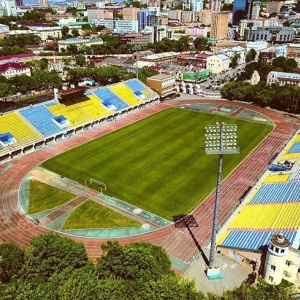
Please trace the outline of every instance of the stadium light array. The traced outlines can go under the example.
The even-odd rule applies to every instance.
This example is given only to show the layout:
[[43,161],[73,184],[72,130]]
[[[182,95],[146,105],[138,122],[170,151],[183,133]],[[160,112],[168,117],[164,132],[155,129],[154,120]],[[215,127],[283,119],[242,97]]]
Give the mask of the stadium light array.
[[218,172],[216,192],[215,201],[213,222],[210,253],[209,263],[209,267],[214,267],[215,248],[218,224],[218,214],[220,198],[220,193],[222,177],[223,154],[237,154],[241,152],[237,144],[237,125],[233,124],[219,123],[218,122],[214,125],[207,125],[205,128],[206,133],[205,134],[205,150],[206,154],[219,154],[219,159]]

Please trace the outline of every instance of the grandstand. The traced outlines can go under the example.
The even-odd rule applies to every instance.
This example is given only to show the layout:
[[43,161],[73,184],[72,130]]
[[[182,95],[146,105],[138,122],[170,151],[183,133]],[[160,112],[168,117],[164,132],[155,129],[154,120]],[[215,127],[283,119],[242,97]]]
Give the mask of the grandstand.
[[[132,110],[157,103],[160,97],[136,78],[128,81],[123,82],[84,93],[80,90],[73,89],[74,91],[69,95],[65,90],[63,95],[65,99],[61,102],[56,99],[46,102],[11,112],[0,115],[0,161],[7,161],[17,156],[22,155],[40,148],[46,145],[71,136],[78,132],[98,126],[109,121],[113,118],[127,113]],[[79,98],[74,98],[76,94]]]
[[[245,200],[241,209],[234,219],[224,228],[226,231],[220,238],[217,244],[222,249],[226,250],[226,248],[254,252],[261,251],[270,242],[270,237],[274,234],[281,234],[288,238],[294,248],[299,248],[300,240],[300,147],[300,132],[298,132],[271,164],[272,166],[289,165],[289,167],[285,167],[283,171],[278,168],[268,168],[267,172],[257,184],[252,189]],[[294,162],[290,163],[291,158]]]
[[129,105],[123,101],[114,93],[108,88],[102,88],[102,89],[94,91],[93,92],[98,98],[102,100],[102,104],[108,109],[116,111],[121,111],[129,107]]
[[37,131],[30,123],[17,112],[13,112],[11,113],[5,114],[0,117],[0,133],[2,134],[6,133],[10,133],[13,138],[15,139],[15,143],[8,145],[0,150],[0,153],[7,153],[11,151],[16,149],[21,148],[43,138],[42,134]]
[[54,115],[43,105],[38,105],[40,106],[31,107],[20,111],[20,114],[30,122],[44,137],[53,135],[58,133],[62,131],[62,129],[57,125],[53,122]]

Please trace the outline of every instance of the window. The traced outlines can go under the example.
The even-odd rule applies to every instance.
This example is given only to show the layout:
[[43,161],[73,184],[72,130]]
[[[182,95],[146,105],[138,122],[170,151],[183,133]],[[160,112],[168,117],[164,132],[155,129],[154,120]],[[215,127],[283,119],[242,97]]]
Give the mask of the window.
[[280,253],[284,253],[285,250],[283,249],[281,249]]
[[276,268],[276,266],[272,265],[271,266],[271,270],[275,272]]
[[286,260],[286,265],[289,266],[291,265],[291,261]]
[[269,281],[272,282],[273,282],[273,277],[271,276],[269,276]]

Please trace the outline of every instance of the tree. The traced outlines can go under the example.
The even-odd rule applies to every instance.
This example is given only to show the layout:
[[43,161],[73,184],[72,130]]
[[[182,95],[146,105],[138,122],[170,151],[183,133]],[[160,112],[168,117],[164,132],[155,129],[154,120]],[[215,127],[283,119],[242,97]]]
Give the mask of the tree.
[[249,50],[246,54],[246,62],[250,62],[254,60],[255,59],[257,54],[256,50],[252,48],[252,49]]
[[78,268],[85,267],[88,263],[87,254],[83,244],[75,242],[67,238],[63,238],[51,232],[32,238],[31,243],[30,241],[31,246],[25,250],[25,258],[24,265],[21,271],[22,278],[29,279],[38,277],[45,280],[55,273],[63,272],[61,271],[67,267]]
[[73,36],[74,37],[78,37],[79,36],[79,32],[78,29],[73,29],[72,28],[71,33]]
[[45,58],[43,58],[39,60],[33,60],[27,63],[28,65],[32,67],[32,69],[37,70],[46,70],[48,67],[48,60]]
[[74,7],[68,6],[66,10],[66,13],[70,13],[73,17],[76,17],[78,12],[78,10]]
[[13,87],[15,92],[25,93],[30,90],[31,90],[32,79],[31,77],[24,74],[20,75],[17,75],[11,78],[10,81]]
[[67,46],[67,52],[68,52],[72,55],[78,54],[79,52],[79,51],[76,45],[75,44],[71,44]]
[[[12,94],[12,89],[11,84],[10,84],[7,82],[1,82],[0,80],[0,98],[1,98],[5,100],[7,100],[7,97]],[[0,281],[1,283],[1,278]]]
[[[6,283],[10,282],[13,276],[17,276],[17,275],[23,264],[24,260],[24,251],[19,248],[15,245],[11,243],[2,243],[4,244],[0,244],[0,283]],[[1,86],[0,89],[1,91]]]
[[65,39],[66,39],[69,32],[69,27],[67,26],[63,26],[61,30],[62,34],[62,38]]
[[161,247],[145,243],[134,243],[121,247],[118,242],[110,242],[110,241],[102,245],[102,247],[104,254],[98,259],[96,268],[99,278],[111,278],[131,280],[136,280],[140,282],[145,282],[158,279],[165,275],[169,275],[173,274],[171,270],[171,263],[164,249]]
[[80,54],[81,55],[76,55],[75,58],[76,65],[78,65],[82,67],[85,63],[86,59],[85,60],[85,56]]
[[231,60],[230,65],[230,67],[234,69],[238,64],[239,58],[240,60],[240,55],[239,53],[235,53],[230,59]]
[[210,49],[210,44],[208,43],[208,39],[204,37],[198,37],[193,41],[195,49],[199,51],[209,51]]
[[171,300],[169,299],[176,300],[188,299],[191,300],[199,300],[206,299],[202,292],[198,292],[195,288],[194,282],[189,281],[181,279],[175,276],[164,276],[157,280],[152,280],[146,283],[144,289],[140,290],[138,294],[138,299],[150,299]]

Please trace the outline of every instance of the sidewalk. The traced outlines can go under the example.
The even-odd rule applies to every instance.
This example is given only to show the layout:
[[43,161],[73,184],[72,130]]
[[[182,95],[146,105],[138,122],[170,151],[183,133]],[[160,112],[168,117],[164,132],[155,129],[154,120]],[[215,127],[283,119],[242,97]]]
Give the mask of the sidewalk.
[[[221,267],[221,272],[224,276],[224,279],[212,280],[208,280],[205,271],[207,269],[203,259],[200,254],[182,276],[191,280],[195,280],[196,288],[204,293],[212,292],[218,295],[220,295],[227,290],[231,290],[241,285],[243,281],[247,279],[249,274],[253,272],[249,269],[244,267],[232,260],[218,253],[215,253],[215,265]],[[207,248],[203,250],[207,257],[209,257],[209,249]]]

